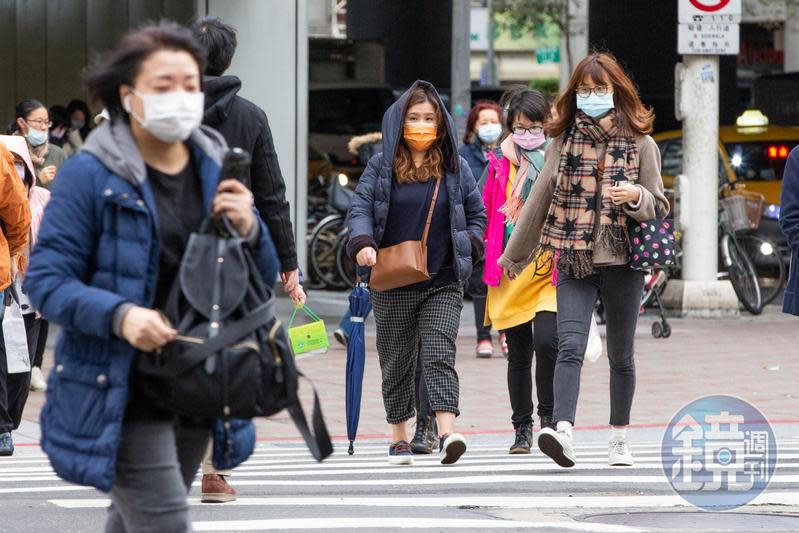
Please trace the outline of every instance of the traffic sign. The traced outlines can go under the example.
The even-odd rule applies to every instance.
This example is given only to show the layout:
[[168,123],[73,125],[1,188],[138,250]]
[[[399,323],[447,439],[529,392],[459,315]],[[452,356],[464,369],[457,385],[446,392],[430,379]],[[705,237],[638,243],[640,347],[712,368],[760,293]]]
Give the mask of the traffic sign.
[[742,0],[679,0],[678,9],[678,21],[680,24],[687,23],[740,23],[742,11]]
[[678,53],[684,55],[735,55],[739,54],[740,24],[718,23],[680,23],[678,27]]

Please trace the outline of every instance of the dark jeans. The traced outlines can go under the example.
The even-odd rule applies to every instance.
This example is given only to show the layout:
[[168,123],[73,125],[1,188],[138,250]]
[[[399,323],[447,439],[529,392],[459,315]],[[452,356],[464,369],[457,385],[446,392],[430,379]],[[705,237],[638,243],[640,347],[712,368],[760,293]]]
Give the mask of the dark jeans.
[[38,329],[34,350],[32,355],[33,359],[32,367],[33,366],[41,368],[43,363],[43,356],[48,338],[49,332],[49,322],[44,319],[37,319]]
[[512,421],[515,429],[524,424],[532,424],[533,405],[532,392],[532,365],[534,354],[536,362],[535,376],[538,405],[537,412],[539,416],[552,417],[554,403],[553,382],[558,346],[557,313],[539,311],[534,320],[505,330],[509,350],[508,359],[507,381],[512,411]]
[[491,326],[484,326],[484,321],[486,306],[487,285],[482,280],[484,265],[484,260],[479,260],[474,265],[473,270],[466,289],[473,300],[475,319],[475,324],[477,332],[477,341],[491,340]]
[[635,387],[634,339],[643,287],[644,272],[633,270],[626,265],[597,267],[595,273],[588,277],[577,279],[560,272],[557,289],[559,348],[554,381],[555,400],[554,421],[566,421],[574,423],[579,392],[581,369],[588,338],[593,308],[599,296],[604,303],[607,334],[607,346],[610,369],[610,425],[625,426],[629,424],[631,408]]
[[210,432],[208,428],[191,427],[170,421],[124,420],[116,467],[116,479],[110,495],[111,501],[104,533],[136,533],[186,532],[191,531],[191,525],[187,495],[207,447]]

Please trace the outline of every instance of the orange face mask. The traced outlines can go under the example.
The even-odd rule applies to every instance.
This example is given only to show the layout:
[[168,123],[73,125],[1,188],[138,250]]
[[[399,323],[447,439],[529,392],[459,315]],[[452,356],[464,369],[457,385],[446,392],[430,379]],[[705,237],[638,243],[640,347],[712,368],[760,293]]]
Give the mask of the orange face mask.
[[436,140],[437,128],[435,125],[420,124],[411,124],[404,126],[404,132],[403,137],[408,146],[413,150],[421,152],[427,151]]

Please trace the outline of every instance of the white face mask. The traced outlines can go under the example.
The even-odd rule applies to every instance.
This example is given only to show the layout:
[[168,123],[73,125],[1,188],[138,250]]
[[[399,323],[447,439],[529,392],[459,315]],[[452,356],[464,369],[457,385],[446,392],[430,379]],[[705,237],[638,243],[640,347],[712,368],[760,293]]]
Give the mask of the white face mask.
[[158,139],[166,143],[184,142],[196,128],[202,123],[204,112],[204,93],[198,92],[174,91],[175,92],[142,94],[133,91],[142,100],[144,111],[144,117],[138,116],[132,109],[130,102],[131,94],[124,99],[123,105],[125,110],[138,121],[140,125]]

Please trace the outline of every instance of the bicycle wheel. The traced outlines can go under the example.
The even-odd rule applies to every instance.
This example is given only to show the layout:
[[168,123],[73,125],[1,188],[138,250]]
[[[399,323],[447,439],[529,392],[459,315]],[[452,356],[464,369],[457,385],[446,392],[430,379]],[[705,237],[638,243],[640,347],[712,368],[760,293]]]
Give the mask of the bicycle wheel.
[[355,262],[351,260],[346,251],[346,246],[347,238],[342,238],[339,243],[336,254],[337,267],[340,278],[345,282],[348,287],[355,287],[357,276],[356,266]]
[[756,271],[752,262],[737,242],[736,237],[730,234],[724,234],[721,241],[722,255],[727,266],[729,277],[738,299],[749,312],[756,315],[761,313],[763,309],[762,297]]
[[326,287],[334,289],[344,289],[347,285],[340,277],[337,265],[336,254],[341,237],[346,228],[343,215],[330,215],[324,219],[317,225],[312,234],[309,245],[309,256],[312,272]]
[[737,237],[738,242],[753,264],[758,277],[761,293],[763,306],[770,304],[782,291],[787,278],[787,269],[783,258],[774,242],[757,234],[747,234]]

